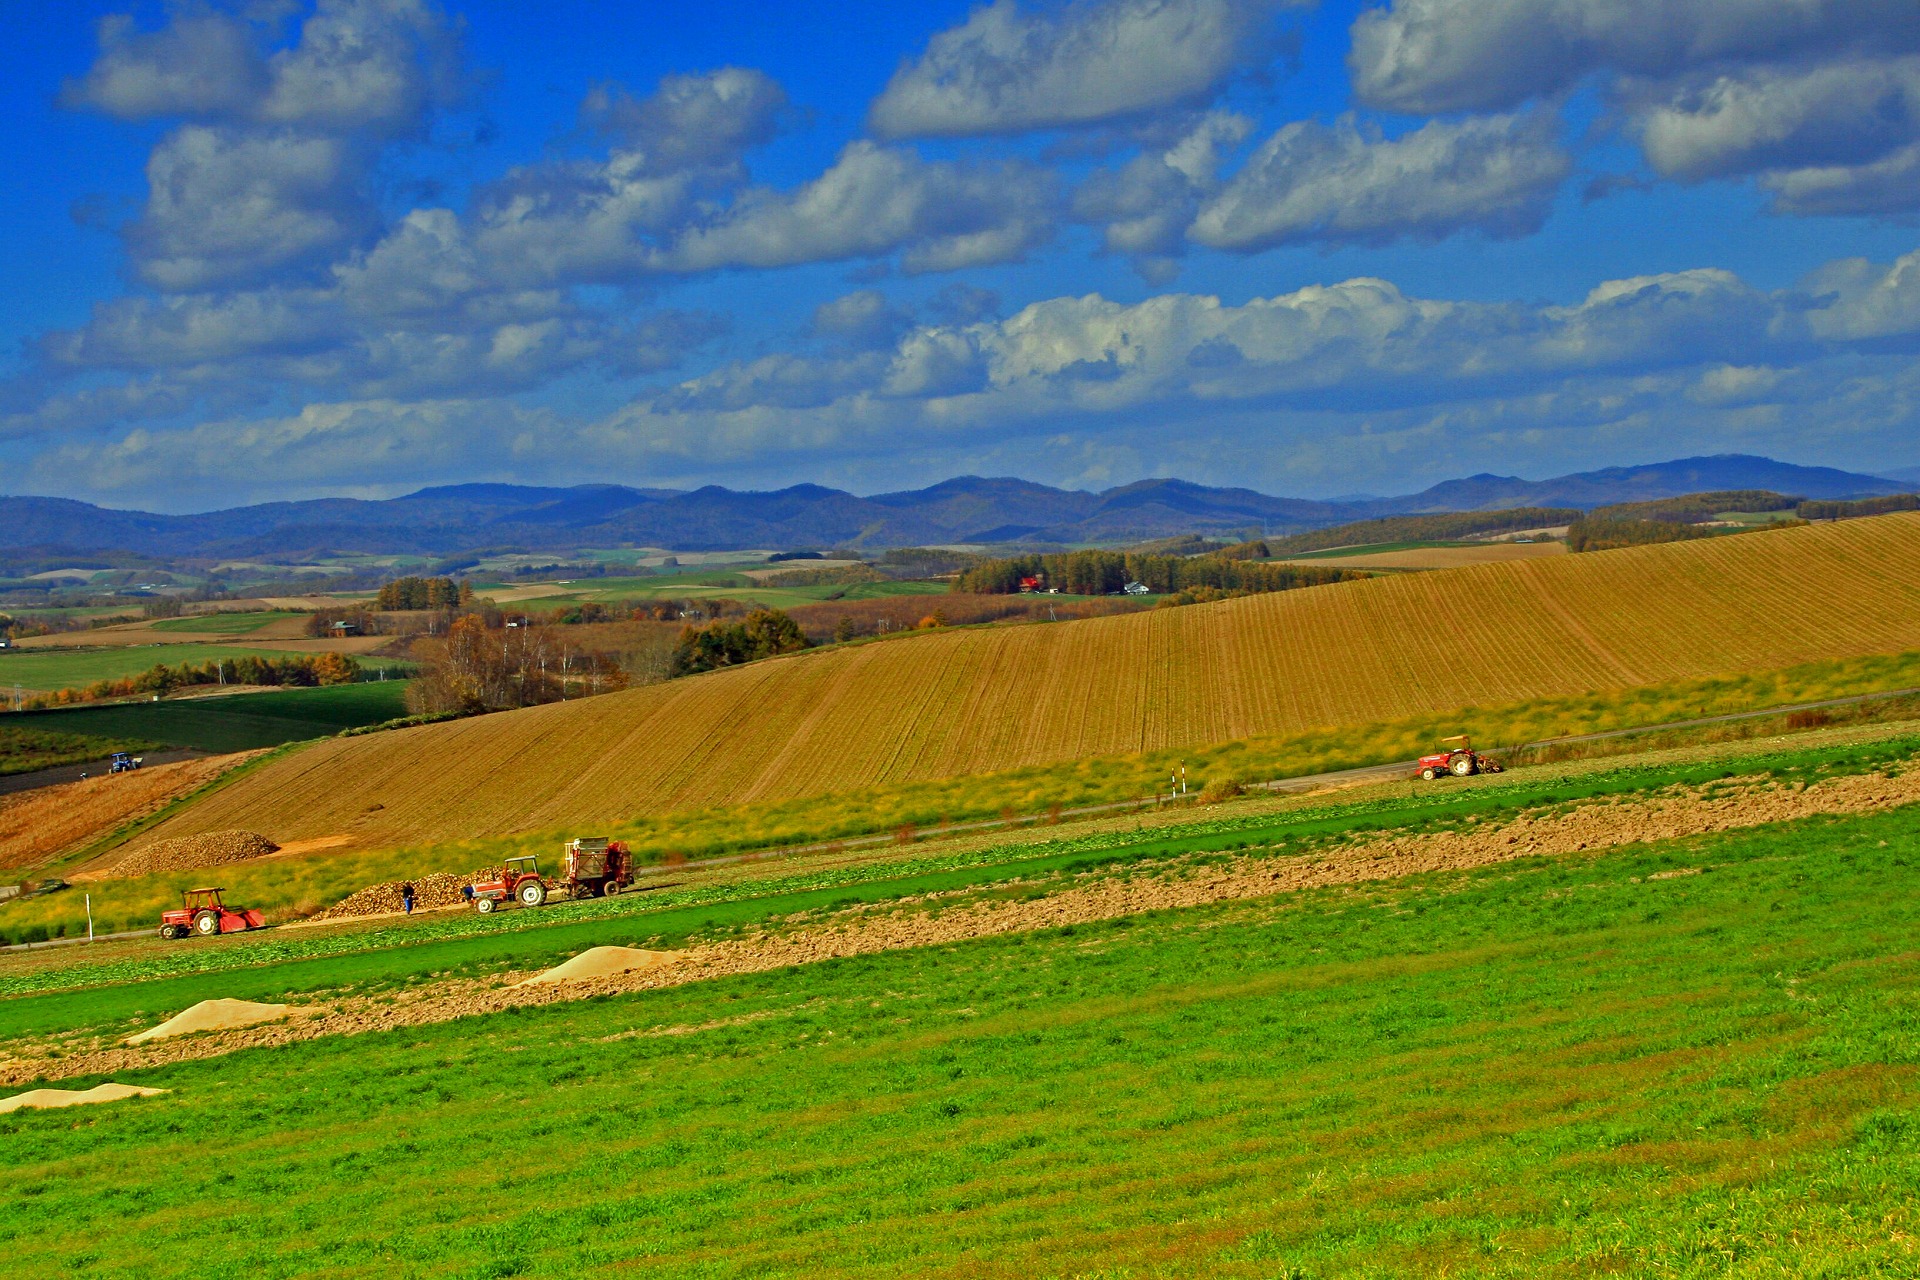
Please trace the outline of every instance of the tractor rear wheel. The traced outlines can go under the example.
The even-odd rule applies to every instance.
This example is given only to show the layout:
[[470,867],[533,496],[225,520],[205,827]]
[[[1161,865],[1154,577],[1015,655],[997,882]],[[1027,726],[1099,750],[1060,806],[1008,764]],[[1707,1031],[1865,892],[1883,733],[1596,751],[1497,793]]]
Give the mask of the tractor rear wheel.
[[475,910],[482,914],[490,914],[495,910],[497,905],[494,899],[487,897],[477,897],[474,901]]
[[1449,769],[1455,776],[1462,777],[1470,776],[1476,772],[1476,761],[1471,755],[1462,754],[1454,758],[1450,763]]
[[220,931],[220,918],[217,912],[209,911],[203,911],[194,918],[193,929],[203,937],[209,937],[217,935]]
[[1432,781],[1436,779],[1437,775],[1436,770],[1431,767],[1426,767],[1421,770],[1420,777],[1426,781]]
[[517,896],[524,907],[532,908],[542,905],[546,897],[546,889],[543,883],[535,879],[522,884],[516,891]]

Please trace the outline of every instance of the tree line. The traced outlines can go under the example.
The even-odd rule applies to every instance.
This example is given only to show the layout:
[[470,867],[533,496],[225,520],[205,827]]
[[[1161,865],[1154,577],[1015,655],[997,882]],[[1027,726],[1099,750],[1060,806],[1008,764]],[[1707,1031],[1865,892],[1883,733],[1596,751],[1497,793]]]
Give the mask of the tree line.
[[681,676],[807,649],[810,643],[797,623],[785,611],[761,608],[753,611],[743,620],[737,622],[721,620],[684,629],[671,661],[670,675]]
[[476,713],[519,708],[625,688],[628,676],[618,662],[608,656],[575,648],[554,629],[546,626],[490,627],[485,617],[472,613],[455,619],[444,636],[416,641],[414,652],[422,666],[406,692],[408,709],[415,714]]
[[1357,579],[1368,575],[1345,569],[1265,563],[1218,554],[1187,557],[1093,550],[1027,555],[988,561],[956,576],[951,589],[956,593],[1017,594],[1029,580],[1041,590],[1054,590],[1073,595],[1107,595],[1121,592],[1129,583],[1138,582],[1154,593],[1168,594],[1201,588],[1241,594],[1280,591]]
[[473,603],[474,595],[471,583],[465,580],[457,581],[448,577],[427,578],[410,576],[392,580],[379,588],[374,606],[382,611],[425,610],[448,610],[465,608]]

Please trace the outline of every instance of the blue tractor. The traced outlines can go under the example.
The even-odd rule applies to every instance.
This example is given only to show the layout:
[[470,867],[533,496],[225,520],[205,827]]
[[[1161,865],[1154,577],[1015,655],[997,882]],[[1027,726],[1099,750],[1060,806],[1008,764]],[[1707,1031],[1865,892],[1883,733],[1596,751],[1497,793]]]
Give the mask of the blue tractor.
[[115,774],[140,768],[143,762],[142,757],[134,757],[130,753],[122,751],[113,753],[110,758],[110,764],[109,773]]

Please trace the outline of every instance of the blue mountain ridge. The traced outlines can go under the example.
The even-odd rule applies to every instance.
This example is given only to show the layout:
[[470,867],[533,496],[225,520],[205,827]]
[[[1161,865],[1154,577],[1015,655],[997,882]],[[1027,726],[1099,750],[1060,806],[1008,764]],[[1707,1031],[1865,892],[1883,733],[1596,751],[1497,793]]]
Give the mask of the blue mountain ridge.
[[1486,473],[1445,482],[1413,495],[1331,501],[1277,497],[1247,489],[1211,487],[1177,479],[1146,479],[1099,492],[1059,489],[1014,478],[957,477],[926,488],[863,496],[807,483],[772,491],[736,491],[712,484],[691,491],[603,484],[557,487],[480,483],[432,487],[387,500],[326,498],[263,504],[182,516],[118,510],[62,498],[0,496],[0,550],[126,550],[180,557],[294,556],[328,551],[436,554],[506,546],[534,551],[621,544],[692,550],[852,546],[874,549],[896,546],[1023,542],[1061,544],[1114,543],[1196,533],[1234,536],[1295,532],[1378,516],[1530,506],[1590,507],[1712,490],[1767,489],[1807,498],[1850,498],[1916,490],[1919,483],[1737,454],[1577,473],[1538,481]]

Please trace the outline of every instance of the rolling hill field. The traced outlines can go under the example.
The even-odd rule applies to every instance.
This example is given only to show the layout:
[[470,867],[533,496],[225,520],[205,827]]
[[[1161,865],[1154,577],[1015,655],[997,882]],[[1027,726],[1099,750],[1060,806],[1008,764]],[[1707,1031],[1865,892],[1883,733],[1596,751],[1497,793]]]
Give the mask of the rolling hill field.
[[362,840],[429,841],[619,819],[693,806],[776,799],[1117,753],[1156,750],[1460,708],[1920,647],[1920,515],[1905,514],[1732,538],[1405,575],[1176,609],[1051,625],[953,630],[807,653],[594,699],[315,745],[249,774],[166,822],[155,836],[244,827],[284,840],[351,831]]

